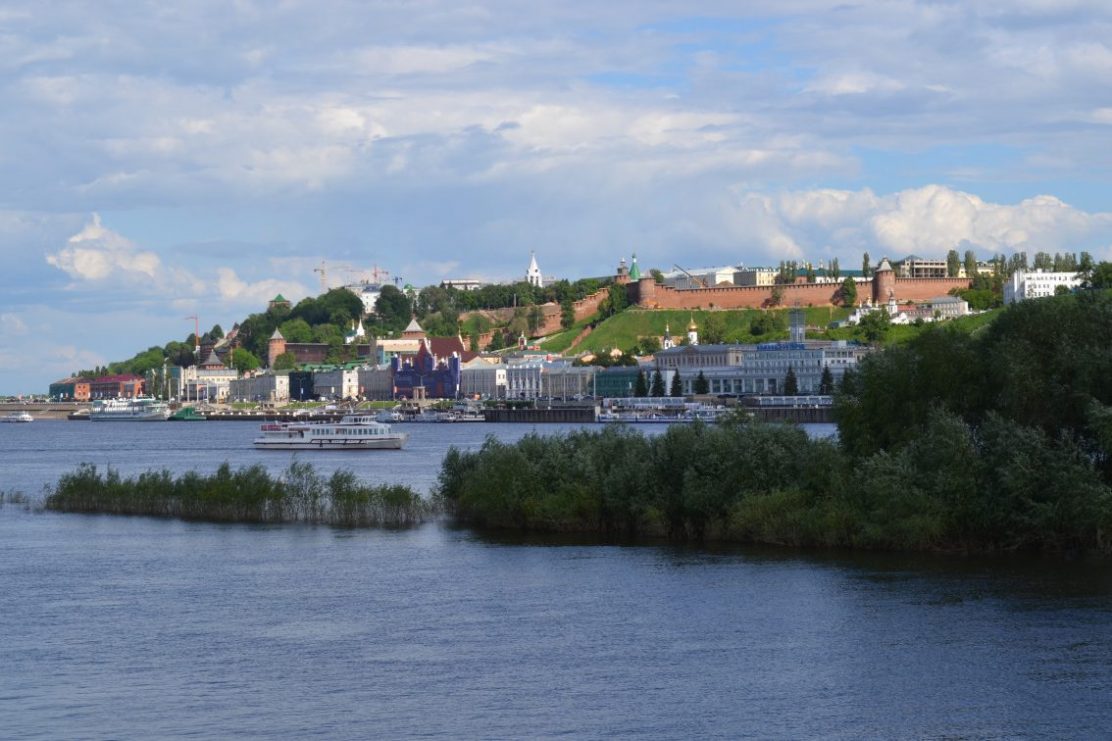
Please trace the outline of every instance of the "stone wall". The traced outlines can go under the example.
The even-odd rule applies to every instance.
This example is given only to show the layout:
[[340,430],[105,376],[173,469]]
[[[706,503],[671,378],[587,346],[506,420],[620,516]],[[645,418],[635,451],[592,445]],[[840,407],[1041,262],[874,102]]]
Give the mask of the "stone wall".
[[[801,283],[773,286],[728,286],[699,289],[679,289],[654,283],[650,277],[629,285],[630,302],[649,309],[678,309],[685,310],[767,308],[773,306],[773,289],[779,288],[781,297],[778,305],[782,307],[840,305],[840,283],[809,284]],[[888,270],[869,279],[855,278],[859,303],[870,298],[875,301],[887,301],[889,287],[899,301],[922,301],[946,294],[953,288],[969,288],[970,280],[955,278],[895,278]]]

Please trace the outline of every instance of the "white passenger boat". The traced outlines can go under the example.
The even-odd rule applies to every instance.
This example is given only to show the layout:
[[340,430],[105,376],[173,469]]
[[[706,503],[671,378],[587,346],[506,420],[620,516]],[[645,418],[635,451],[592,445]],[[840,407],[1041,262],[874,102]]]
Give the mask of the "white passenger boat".
[[29,423],[34,421],[33,415],[25,411],[21,412],[14,412],[6,415],[0,418],[0,422],[9,423]]
[[407,439],[408,434],[393,432],[389,426],[376,420],[372,415],[346,415],[338,422],[316,422],[304,421],[267,423],[261,426],[260,435],[253,441],[256,448],[280,450],[342,450],[401,449]]
[[95,400],[88,418],[92,421],[165,421],[170,415],[170,409],[166,403],[147,396],[140,396],[131,398]]

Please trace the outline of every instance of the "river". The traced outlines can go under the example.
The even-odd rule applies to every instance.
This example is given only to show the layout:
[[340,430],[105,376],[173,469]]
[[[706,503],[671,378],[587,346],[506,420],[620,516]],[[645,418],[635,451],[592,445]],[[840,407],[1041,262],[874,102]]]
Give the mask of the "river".
[[[499,537],[432,523],[409,531],[345,530],[299,526],[262,527],[46,513],[10,503],[0,508],[0,737],[7,738],[304,737],[340,738],[485,737],[1033,738],[1107,737],[1112,719],[1112,569],[1104,562],[1016,557],[981,558],[801,552],[762,548],[704,549]],[[175,471],[262,462],[276,472],[287,466],[291,454],[254,451],[250,444],[255,425],[235,423],[121,424],[39,423],[0,426],[0,491],[37,492],[80,461],[112,465],[127,474],[162,466]],[[477,446],[487,434],[514,440],[528,426],[409,424],[410,444],[401,452],[301,454],[324,471],[344,466],[369,479],[432,486],[446,445]]]

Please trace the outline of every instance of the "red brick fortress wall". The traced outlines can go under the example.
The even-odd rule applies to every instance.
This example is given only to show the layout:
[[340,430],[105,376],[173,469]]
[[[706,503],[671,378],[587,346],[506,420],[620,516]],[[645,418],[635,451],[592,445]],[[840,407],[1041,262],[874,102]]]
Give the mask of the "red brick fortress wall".
[[[729,286],[700,289],[681,289],[655,284],[650,277],[630,286],[630,302],[646,308],[669,309],[724,309],[767,308],[772,306],[772,286]],[[888,300],[889,287],[898,301],[922,301],[946,294],[953,288],[969,288],[970,280],[954,278],[912,279],[895,278],[889,270],[873,279],[855,279],[858,291],[858,303],[868,298],[883,302]],[[782,296],[778,305],[783,307],[840,305],[840,283],[809,284],[799,283],[778,285]]]

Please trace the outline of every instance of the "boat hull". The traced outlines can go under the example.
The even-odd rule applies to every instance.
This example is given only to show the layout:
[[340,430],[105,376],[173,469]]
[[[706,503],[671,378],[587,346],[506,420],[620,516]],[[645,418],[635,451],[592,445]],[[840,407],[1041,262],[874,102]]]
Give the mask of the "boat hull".
[[109,422],[113,421],[126,422],[151,422],[166,421],[167,417],[164,413],[136,415],[105,413],[98,414],[93,412],[88,418],[92,421],[97,422]]
[[276,450],[394,450],[402,448],[406,440],[406,436],[397,436],[366,440],[336,439],[318,439],[312,440],[292,439],[288,440],[258,439],[254,440],[254,446],[259,449]]

